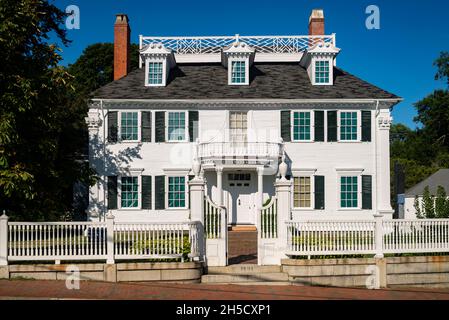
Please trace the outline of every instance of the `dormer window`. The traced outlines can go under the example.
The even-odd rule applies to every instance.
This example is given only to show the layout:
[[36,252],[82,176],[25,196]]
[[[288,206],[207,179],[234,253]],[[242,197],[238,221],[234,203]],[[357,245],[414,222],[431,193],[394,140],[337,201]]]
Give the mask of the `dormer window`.
[[163,62],[148,62],[148,84],[151,85],[162,85],[163,81],[164,72],[163,71]]
[[141,57],[145,64],[145,86],[166,86],[167,81],[170,71],[176,64],[172,51],[166,48],[165,49],[165,45],[152,43],[148,45],[143,49],[141,51]]
[[318,84],[329,84],[330,76],[330,66],[329,60],[319,60],[315,61],[315,83]]
[[234,84],[245,84],[247,83],[246,70],[246,61],[232,61],[231,74],[231,83]]
[[255,52],[253,48],[249,46],[245,43],[240,41],[238,34],[236,37],[236,42],[235,42],[223,50],[223,56],[222,60],[223,64],[228,70],[228,85],[249,85],[249,72],[251,64],[254,62]]

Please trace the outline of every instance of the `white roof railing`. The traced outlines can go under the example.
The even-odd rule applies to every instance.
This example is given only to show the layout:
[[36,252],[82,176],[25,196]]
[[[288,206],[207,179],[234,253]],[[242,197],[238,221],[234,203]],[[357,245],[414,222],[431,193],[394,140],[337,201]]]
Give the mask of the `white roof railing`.
[[177,62],[220,62],[222,49],[237,41],[244,42],[256,50],[256,61],[265,62],[299,61],[304,51],[319,42],[331,43],[336,47],[336,34],[316,36],[305,35],[305,36],[294,35],[290,36],[243,36],[239,35],[231,36],[214,36],[192,37],[160,37],[140,36],[139,42],[141,49],[152,43],[161,43],[167,48],[172,50],[175,56]]

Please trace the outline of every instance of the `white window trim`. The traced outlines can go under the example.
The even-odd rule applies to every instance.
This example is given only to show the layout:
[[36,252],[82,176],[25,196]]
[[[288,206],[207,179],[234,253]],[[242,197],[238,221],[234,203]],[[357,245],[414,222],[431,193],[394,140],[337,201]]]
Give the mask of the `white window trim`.
[[[338,202],[337,207],[337,211],[362,211],[362,187],[361,182],[362,184],[362,179],[363,169],[353,168],[337,168],[337,184],[336,182],[337,188],[336,196]],[[341,207],[341,177],[352,177],[357,175],[357,207],[349,208],[345,208]]]
[[[332,57],[326,58],[321,58],[313,57],[311,62],[312,66],[312,84],[318,86],[326,86],[333,85],[333,70],[334,64],[333,59]],[[328,61],[329,63],[329,82],[327,83],[317,83],[316,80],[316,62],[318,61]]]
[[[134,172],[132,171],[128,174],[121,174],[117,176],[117,180],[118,190],[117,194],[118,201],[117,206],[118,210],[127,211],[143,210],[142,209],[142,185],[141,180],[142,182],[141,175],[142,177],[141,171],[139,172]],[[138,185],[138,206],[136,207],[122,207],[122,178],[125,177],[137,177]]]
[[[249,58],[228,58],[228,85],[238,86],[245,85],[249,85]],[[245,82],[243,83],[233,83],[232,80],[232,62],[234,62],[235,61],[241,61],[245,62]]]
[[[183,143],[188,142],[190,141],[189,132],[189,112],[188,112],[184,110],[170,110],[165,112],[165,141],[168,143]],[[185,125],[184,123],[185,136],[184,140],[170,140],[169,137],[169,113],[184,113],[185,115]]]
[[[165,177],[165,206],[166,210],[172,211],[187,210],[189,207],[189,200],[188,179],[188,174],[182,174],[178,171],[173,171],[169,172],[165,171],[166,172]],[[168,195],[169,193],[169,177],[184,177],[185,179],[185,206],[183,207],[169,207]]]
[[[338,110],[337,115],[337,141],[343,143],[360,143],[361,141],[361,111],[359,110]],[[355,140],[341,140],[341,113],[344,112],[356,112],[357,114],[357,139]]]
[[[314,125],[315,121],[314,116],[314,111],[312,110],[305,110],[301,109],[299,110],[292,110],[291,113],[291,126],[290,124],[291,132],[291,140],[292,142],[301,143],[309,143],[314,142],[315,138],[314,133]],[[298,140],[294,139],[294,114],[300,112],[306,112],[310,113],[310,139],[308,140]]]
[[[136,143],[141,142],[142,137],[141,136],[141,111],[139,110],[121,110],[119,111],[118,112],[118,135],[117,139],[119,143]],[[122,140],[122,133],[121,135],[122,127],[122,113],[137,113],[137,128],[138,132],[137,133],[138,139],[136,140]]]
[[[314,182],[315,171],[311,172],[312,171],[304,171],[292,170],[292,177],[293,181],[292,186],[292,203],[291,205],[294,211],[308,211],[315,210],[315,187]],[[310,186],[311,190],[310,195],[311,199],[310,200],[310,207],[297,207],[296,208],[294,198],[295,200],[295,187],[294,180],[295,178],[299,178],[301,177],[305,177],[310,178]]]
[[[166,86],[167,72],[167,59],[163,58],[146,57],[145,68],[145,86],[148,87],[161,87]],[[162,83],[160,84],[150,84],[149,81],[149,63],[151,62],[158,63],[162,63]]]

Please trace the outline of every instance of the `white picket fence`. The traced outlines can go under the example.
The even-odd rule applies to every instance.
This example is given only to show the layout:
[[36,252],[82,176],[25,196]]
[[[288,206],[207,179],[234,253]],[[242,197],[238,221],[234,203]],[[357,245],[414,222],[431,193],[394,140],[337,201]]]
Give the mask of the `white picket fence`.
[[0,221],[1,226],[0,230],[6,230],[5,234],[0,234],[0,264],[5,264],[9,261],[56,261],[107,260],[108,263],[112,263],[116,260],[141,259],[167,259],[176,258],[182,261],[186,258],[191,259],[199,256],[199,242],[202,236],[201,226],[198,222],[176,223],[115,223],[113,218],[108,218],[106,222],[44,222],[40,223],[20,222],[9,222],[4,219]]
[[401,253],[432,253],[449,252],[449,219],[407,220],[384,220],[377,219],[362,221],[294,221],[286,222],[287,228],[287,256],[337,255],[372,254],[379,255]]
[[225,209],[220,207],[213,202],[209,197],[204,197],[204,229],[207,239],[219,239],[223,237],[224,229],[227,228],[227,223],[226,218]]

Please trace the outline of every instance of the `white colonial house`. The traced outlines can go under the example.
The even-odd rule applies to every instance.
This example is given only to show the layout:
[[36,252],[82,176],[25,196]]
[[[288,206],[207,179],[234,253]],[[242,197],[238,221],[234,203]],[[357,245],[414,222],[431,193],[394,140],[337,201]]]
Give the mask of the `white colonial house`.
[[[89,128],[90,162],[100,178],[97,184],[90,188],[89,221],[102,221],[111,213],[120,222],[170,222],[201,221],[208,228],[207,224],[254,227],[263,239],[282,237],[284,222],[291,220],[368,220],[379,214],[390,220],[393,213],[390,203],[390,176],[389,131],[392,118],[389,110],[402,99],[338,68],[336,34],[324,35],[324,16],[322,10],[314,10],[310,18],[308,35],[290,36],[157,37],[140,36],[140,69],[129,72],[129,55],[130,29],[127,15],[118,15],[115,27],[115,80],[92,94],[87,120]],[[269,241],[264,244],[259,243],[259,251],[268,256],[281,250],[281,244]],[[225,244],[207,244],[207,255],[217,254]],[[210,218],[211,212],[225,212],[223,222]]]

